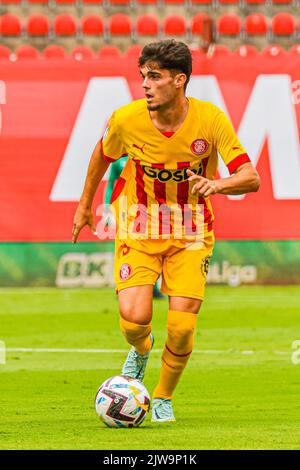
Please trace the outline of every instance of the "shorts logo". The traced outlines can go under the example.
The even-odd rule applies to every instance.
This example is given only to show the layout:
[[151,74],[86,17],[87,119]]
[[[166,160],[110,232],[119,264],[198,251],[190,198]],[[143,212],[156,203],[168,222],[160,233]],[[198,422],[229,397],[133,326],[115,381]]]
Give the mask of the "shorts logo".
[[132,269],[130,265],[126,263],[121,266],[119,274],[120,276],[120,280],[126,280],[130,277],[132,273]]
[[191,148],[192,152],[196,155],[203,155],[208,149],[209,145],[207,141],[203,139],[197,139],[191,144]]
[[130,250],[130,246],[129,248],[125,243],[121,245],[122,253],[121,251],[121,256],[124,256],[128,254]]
[[203,276],[206,276],[208,273],[210,258],[210,256],[206,256],[202,261],[201,269]]

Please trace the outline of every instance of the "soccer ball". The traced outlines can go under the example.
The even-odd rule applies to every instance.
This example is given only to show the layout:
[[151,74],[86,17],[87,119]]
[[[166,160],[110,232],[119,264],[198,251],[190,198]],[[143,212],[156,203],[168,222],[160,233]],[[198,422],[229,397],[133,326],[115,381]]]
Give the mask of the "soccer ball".
[[150,408],[150,397],[148,392],[144,385],[140,380],[124,376],[116,376],[108,379],[102,384],[98,390],[95,401],[95,407],[97,413],[105,424],[109,427],[125,427],[127,428],[139,426],[144,420]]

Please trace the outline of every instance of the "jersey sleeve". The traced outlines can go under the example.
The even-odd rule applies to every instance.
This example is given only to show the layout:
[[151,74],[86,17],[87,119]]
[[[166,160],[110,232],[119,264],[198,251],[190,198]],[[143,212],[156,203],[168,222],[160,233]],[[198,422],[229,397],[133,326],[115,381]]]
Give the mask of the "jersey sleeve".
[[107,126],[101,139],[101,149],[103,157],[106,161],[111,162],[115,161],[122,157],[126,156],[126,151],[123,145],[118,128],[116,117],[114,112],[108,122]]
[[222,111],[216,117],[213,126],[214,140],[215,146],[220,154],[230,173],[233,174],[239,166],[243,164],[251,161],[245,149],[244,149],[235,133],[234,129],[231,123],[227,117]]

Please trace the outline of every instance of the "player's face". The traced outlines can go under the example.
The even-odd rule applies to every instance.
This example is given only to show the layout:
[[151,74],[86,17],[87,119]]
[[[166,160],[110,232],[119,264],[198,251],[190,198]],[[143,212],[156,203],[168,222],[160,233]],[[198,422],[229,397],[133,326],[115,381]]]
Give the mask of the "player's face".
[[140,68],[140,72],[143,79],[143,83],[142,85],[146,98],[148,110],[153,111],[164,108],[174,100],[178,94],[178,90],[183,87],[181,81],[185,82],[185,75],[181,73],[176,75],[171,73],[170,70],[164,69],[160,69],[157,64],[146,64]]

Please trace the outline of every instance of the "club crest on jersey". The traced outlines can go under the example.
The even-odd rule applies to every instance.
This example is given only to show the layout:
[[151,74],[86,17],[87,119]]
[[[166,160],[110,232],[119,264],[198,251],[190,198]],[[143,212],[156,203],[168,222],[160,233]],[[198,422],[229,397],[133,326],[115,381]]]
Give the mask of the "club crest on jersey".
[[124,281],[128,279],[131,275],[132,273],[132,269],[130,265],[126,263],[124,265],[123,263],[121,267],[120,268],[119,277],[120,275],[120,280]]
[[192,152],[196,155],[203,155],[208,149],[209,145],[207,141],[203,139],[197,139],[191,144],[191,148]]

